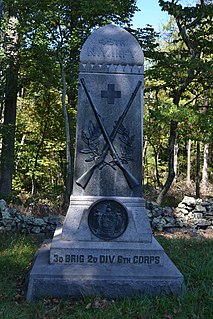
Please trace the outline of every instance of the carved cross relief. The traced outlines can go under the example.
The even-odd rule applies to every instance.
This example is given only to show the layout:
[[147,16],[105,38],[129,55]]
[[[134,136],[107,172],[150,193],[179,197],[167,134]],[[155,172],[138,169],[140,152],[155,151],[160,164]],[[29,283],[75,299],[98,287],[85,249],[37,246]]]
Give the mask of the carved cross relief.
[[113,84],[108,84],[108,88],[107,91],[101,91],[101,98],[107,98],[107,103],[110,104],[114,104],[115,100],[115,98],[121,98],[121,91],[115,91],[115,85]]

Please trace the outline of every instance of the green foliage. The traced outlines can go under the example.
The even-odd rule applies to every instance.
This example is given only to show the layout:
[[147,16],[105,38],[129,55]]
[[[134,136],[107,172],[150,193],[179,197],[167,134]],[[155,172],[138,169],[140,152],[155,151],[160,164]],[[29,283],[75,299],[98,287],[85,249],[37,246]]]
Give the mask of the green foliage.
[[32,92],[29,97],[29,101],[26,105],[26,99],[19,99],[17,114],[16,153],[16,174],[14,180],[14,189],[19,190],[31,191],[32,175],[35,175],[37,186],[37,191],[41,192],[42,190],[48,192],[57,186],[63,186],[64,170],[64,162],[65,144],[63,118],[61,111],[60,100],[58,100],[58,92],[54,91],[40,90],[37,94]]
[[[148,161],[145,160],[145,171],[152,172],[152,180],[156,182],[156,164],[152,156],[157,156],[160,180],[165,182],[165,166],[167,159],[168,151],[167,147],[171,120],[178,122],[178,126],[176,134],[179,147],[179,170],[183,179],[186,175],[186,161],[187,157],[186,148],[186,144],[189,139],[211,144],[213,134],[212,121],[212,91],[211,87],[212,81],[212,47],[211,43],[212,35],[212,4],[203,4],[183,7],[178,1],[158,1],[162,9],[170,14],[171,18],[169,22],[164,28],[158,39],[159,46],[153,47],[150,53],[147,57],[149,59],[147,64],[145,94],[145,138],[151,146],[153,151],[150,158],[150,151],[147,151]],[[192,157],[192,176],[194,176],[195,168],[195,158]]]

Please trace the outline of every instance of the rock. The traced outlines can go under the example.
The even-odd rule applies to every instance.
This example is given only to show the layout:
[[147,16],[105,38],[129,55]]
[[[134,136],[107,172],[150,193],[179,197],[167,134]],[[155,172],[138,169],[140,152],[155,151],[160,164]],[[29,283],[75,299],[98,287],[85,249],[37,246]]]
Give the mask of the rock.
[[180,212],[179,211],[175,211],[174,213],[175,217],[179,217],[178,218],[184,215]]
[[49,219],[49,223],[56,225],[57,225],[61,224],[60,219],[61,219],[60,216],[52,216],[50,220]]
[[188,216],[190,219],[193,218],[193,213],[191,212],[189,212]]
[[51,225],[47,226],[44,232],[54,232],[55,231],[55,227],[53,226],[49,226]]
[[3,199],[1,199],[0,202],[0,209],[1,211],[5,209],[7,206],[7,204],[5,200]]
[[197,198],[196,200],[196,204],[201,204],[202,203],[202,199],[201,198]]
[[208,201],[204,201],[200,204],[205,207],[210,205],[210,202]]
[[40,227],[36,226],[34,226],[33,228],[32,226],[31,232],[34,234],[39,234],[40,232]]
[[173,213],[174,209],[171,207],[165,207],[164,210],[164,214],[167,215],[171,216]]
[[202,219],[203,217],[203,213],[198,211],[199,212],[195,211],[191,214],[194,216],[191,216],[195,219]]
[[213,215],[205,215],[205,218],[208,220],[213,221]]
[[165,219],[161,217],[156,217],[158,218],[154,218],[152,222],[152,226],[153,228],[158,230],[161,231],[162,231],[165,224],[166,224],[166,220]]
[[209,213],[213,213],[213,204],[212,206],[208,206],[207,209],[208,214]]
[[159,206],[156,202],[151,201],[153,202],[150,202],[150,206],[149,204],[150,208],[150,209],[154,209],[157,208],[158,210]]
[[196,205],[195,208],[196,211],[199,212],[206,212],[206,208],[204,206],[200,205]]
[[173,228],[173,231],[175,227],[176,229],[177,225],[176,224],[172,224],[168,223],[169,224],[164,225],[164,227],[166,230],[167,231],[171,229],[172,230]]
[[5,227],[4,226],[0,226],[0,233],[4,233],[5,231]]
[[186,205],[181,202],[182,203],[179,203],[177,207],[180,208],[184,208],[185,210],[186,206]]
[[164,226],[160,224],[157,224],[156,226],[156,230],[161,231],[163,231]]
[[164,218],[166,221],[167,222],[171,224],[174,224],[175,223],[175,219],[173,217],[165,216]]
[[5,229],[5,231],[11,231],[12,230],[12,226],[6,226]]
[[187,205],[190,206],[195,207],[196,203],[196,199],[193,197],[184,196],[184,200],[183,198],[182,203]]
[[152,212],[152,215],[155,217],[157,217],[161,215],[161,212],[159,211],[160,210],[155,208]]
[[182,221],[178,220],[176,223],[177,226],[182,227],[184,226],[184,223]]
[[6,207],[6,209],[2,211],[2,219],[10,219],[11,217],[11,215],[8,209]]
[[36,218],[34,219],[34,223],[36,226],[40,226],[41,227],[45,225],[46,224],[43,218]]
[[187,215],[188,215],[189,211],[186,209],[182,208],[179,210],[182,214]]
[[204,219],[199,219],[199,220],[195,222],[197,226],[203,228],[203,227],[206,228],[206,227],[211,225],[211,222]]
[[147,209],[147,214],[148,218],[152,219],[151,218],[153,217],[152,212],[151,210]]

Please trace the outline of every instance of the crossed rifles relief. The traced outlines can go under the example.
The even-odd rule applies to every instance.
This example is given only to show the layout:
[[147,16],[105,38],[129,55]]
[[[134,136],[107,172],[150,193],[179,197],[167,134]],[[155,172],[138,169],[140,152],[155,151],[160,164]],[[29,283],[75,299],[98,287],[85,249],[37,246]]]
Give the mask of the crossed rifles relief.
[[121,169],[126,180],[131,189],[132,189],[140,184],[135,177],[129,171],[129,170],[124,167],[121,161],[113,144],[113,142],[131,106],[142,83],[141,81],[138,81],[137,85],[128,102],[123,112],[116,123],[110,135],[108,133],[103,123],[102,119],[95,106],[87,89],[84,78],[81,78],[80,81],[83,87],[91,107],[92,107],[94,114],[99,125],[103,135],[106,142],[103,148],[100,156],[95,160],[95,164],[81,176],[76,180],[76,184],[80,186],[84,189],[87,185],[95,170],[97,168],[103,163],[109,151],[113,159],[114,164],[118,166]]

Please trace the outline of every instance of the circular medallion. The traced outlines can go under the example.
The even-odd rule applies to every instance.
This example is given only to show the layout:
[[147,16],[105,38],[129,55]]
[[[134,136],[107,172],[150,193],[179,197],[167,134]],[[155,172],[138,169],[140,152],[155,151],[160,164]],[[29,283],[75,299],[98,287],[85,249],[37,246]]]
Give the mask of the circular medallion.
[[126,208],[120,203],[118,201],[109,199],[110,200],[100,200],[96,202],[90,207],[88,217],[88,224],[91,231],[95,236],[101,239],[106,240],[112,240],[122,235],[126,229],[128,224],[128,214]]

